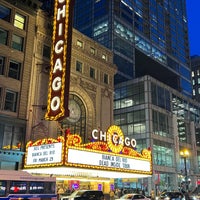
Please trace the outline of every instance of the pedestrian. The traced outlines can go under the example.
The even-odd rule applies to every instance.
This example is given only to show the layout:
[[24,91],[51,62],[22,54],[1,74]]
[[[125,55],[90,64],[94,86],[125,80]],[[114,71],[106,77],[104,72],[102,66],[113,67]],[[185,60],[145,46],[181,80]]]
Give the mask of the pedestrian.
[[151,200],[155,200],[155,193],[153,189],[152,189],[150,194],[151,198]]
[[110,200],[114,200],[115,198],[114,199],[115,194],[113,190],[111,190],[109,194],[110,196]]

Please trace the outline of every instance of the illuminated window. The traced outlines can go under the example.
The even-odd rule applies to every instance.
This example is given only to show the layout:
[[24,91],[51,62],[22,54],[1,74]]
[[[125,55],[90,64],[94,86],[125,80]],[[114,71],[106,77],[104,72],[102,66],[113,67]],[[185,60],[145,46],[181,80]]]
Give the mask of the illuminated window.
[[200,78],[198,78],[198,84],[200,84]]
[[82,63],[78,61],[76,61],[76,71],[82,73]]
[[104,53],[102,56],[102,59],[107,60],[107,57]]
[[0,29],[0,44],[2,44],[6,45],[7,43],[8,32],[6,30]]
[[192,77],[194,77],[194,71],[192,71]]
[[[4,149],[10,149],[18,151],[21,149],[21,145],[23,141],[22,141],[23,139],[24,131],[23,127],[17,126],[18,125],[7,124],[3,124],[3,133],[2,131],[3,140],[1,141],[0,142]],[[12,166],[8,166],[8,169],[12,169]]]
[[17,62],[13,61],[10,61],[9,69],[8,76],[15,79],[19,80],[20,78],[21,64]]
[[20,29],[24,30],[25,24],[25,17],[17,13],[16,12],[14,19],[14,26]]
[[90,49],[90,53],[94,55],[95,53],[95,49],[91,47]]
[[12,38],[12,48],[20,51],[23,51],[23,38],[19,36],[15,35],[13,35]]
[[200,74],[198,69],[197,72],[198,77]]
[[5,101],[4,110],[9,111],[16,112],[17,102],[17,92],[12,91],[8,90],[6,90],[6,94]]
[[91,67],[90,68],[90,77],[94,79],[95,79],[95,69]]
[[81,47],[82,49],[83,45],[83,42],[79,40],[77,40],[77,46]]

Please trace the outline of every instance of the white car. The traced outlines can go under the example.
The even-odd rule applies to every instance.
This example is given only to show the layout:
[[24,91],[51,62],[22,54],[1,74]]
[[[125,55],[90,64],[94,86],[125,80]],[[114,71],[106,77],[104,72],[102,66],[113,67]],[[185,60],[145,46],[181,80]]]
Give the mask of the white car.
[[115,200],[150,200],[152,199],[148,198],[145,196],[141,194],[133,193],[128,193],[130,194],[126,194],[121,197],[118,199]]

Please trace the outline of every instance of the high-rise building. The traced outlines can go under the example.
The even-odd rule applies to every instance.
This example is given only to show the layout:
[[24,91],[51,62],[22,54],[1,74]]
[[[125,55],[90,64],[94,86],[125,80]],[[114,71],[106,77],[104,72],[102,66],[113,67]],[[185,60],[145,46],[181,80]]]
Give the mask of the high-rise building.
[[114,62],[118,67],[118,72],[115,76],[115,84],[132,79],[146,75],[149,75],[177,90],[184,94],[191,96],[192,92],[189,59],[188,34],[186,7],[185,0],[181,1],[159,0],[83,0],[76,0],[74,14],[74,27],[81,32],[107,47],[114,52]]
[[193,98],[199,102],[200,102],[200,56],[194,55],[196,56],[192,56],[191,58],[191,62],[192,76],[193,93]]
[[[190,62],[186,5],[186,1],[154,0],[84,0],[86,1],[76,0],[74,14],[74,27],[91,38],[112,50],[114,54],[114,62],[118,68],[118,72],[115,77],[114,118],[114,123],[121,127],[126,136],[136,138],[138,151],[144,147],[152,148],[153,156],[153,167],[154,171],[151,179],[143,179],[136,181],[129,181],[129,184],[135,184],[130,187],[140,187],[150,191],[151,187],[156,190],[156,195],[163,190],[193,189],[198,185],[200,152],[199,141],[199,114],[200,106],[197,102],[192,100],[192,88]],[[115,187],[129,187],[127,182],[116,180]],[[180,151],[186,147],[190,152],[190,156],[186,157],[180,156]]]

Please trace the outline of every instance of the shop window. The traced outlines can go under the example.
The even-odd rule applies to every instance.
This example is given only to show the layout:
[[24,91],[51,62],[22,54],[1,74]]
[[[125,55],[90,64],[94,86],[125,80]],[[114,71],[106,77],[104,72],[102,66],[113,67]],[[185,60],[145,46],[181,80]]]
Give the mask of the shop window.
[[23,51],[23,43],[24,39],[22,37],[15,35],[13,35],[12,38],[12,48],[20,51]]
[[17,96],[18,96],[17,92],[12,91],[8,90],[6,90],[5,100],[4,109],[4,110],[14,112],[16,112],[17,104]]
[[43,57],[50,59],[51,53],[51,47],[50,47],[46,45],[44,45],[43,48]]
[[9,22],[10,21],[11,11],[10,9],[2,5],[0,5],[0,19],[4,20]]
[[9,69],[8,76],[15,79],[19,80],[20,78],[21,64],[17,62],[13,61],[10,61]]
[[8,31],[5,30],[0,28],[0,44],[7,45]]
[[14,26],[20,29],[24,30],[25,26],[25,16],[19,15],[21,14],[16,13],[14,19]]
[[76,61],[76,71],[82,73],[82,63],[78,61]]
[[90,78],[96,79],[95,78],[95,69],[91,67],[90,68]]

